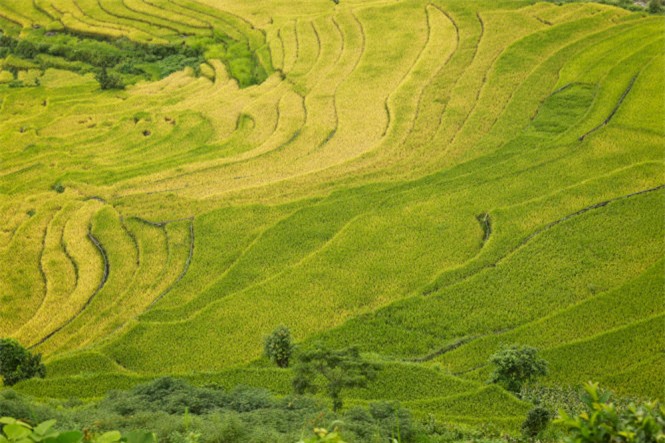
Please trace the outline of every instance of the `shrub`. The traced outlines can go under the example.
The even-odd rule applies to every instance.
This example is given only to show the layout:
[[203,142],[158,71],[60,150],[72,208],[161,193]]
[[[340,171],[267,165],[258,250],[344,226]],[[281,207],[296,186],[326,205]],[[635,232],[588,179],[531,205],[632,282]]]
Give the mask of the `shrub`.
[[33,43],[29,41],[25,40],[20,40],[16,46],[15,53],[19,56],[23,58],[29,59],[34,57],[37,53],[37,49]]
[[265,340],[264,353],[269,359],[280,367],[285,368],[289,366],[289,362],[293,351],[293,346],[289,329],[284,326],[278,326]]
[[224,391],[212,387],[204,388],[194,387],[182,380],[170,377],[164,377],[151,382],[139,385],[127,392],[114,391],[102,403],[103,407],[122,415],[127,416],[145,411],[150,412],[161,411],[172,414],[181,414],[188,411],[194,414],[203,414],[224,406],[229,401]]
[[247,412],[259,409],[269,408],[274,405],[273,399],[269,391],[259,388],[255,388],[243,386],[237,386],[229,394],[227,402],[227,406],[231,409],[238,412]]
[[41,361],[41,354],[34,355],[27,350],[17,341],[13,339],[5,338],[7,339],[0,339],[0,375],[5,386],[11,386],[20,381],[35,377],[45,378],[46,370],[44,365]]
[[663,8],[662,0],[650,0],[648,6],[648,11],[653,14],[656,14],[662,12]]
[[536,438],[540,433],[546,429],[552,419],[552,415],[550,411],[540,406],[536,406],[528,412],[526,419],[521,426],[522,433],[528,438]]
[[512,346],[501,350],[490,357],[490,362],[497,366],[491,377],[490,382],[499,384],[508,390],[514,393],[520,392],[522,385],[539,377],[547,374],[547,362],[537,356],[537,349],[527,346],[518,347]]
[[102,90],[117,89],[124,89],[125,86],[123,82],[122,77],[118,75],[113,73],[109,73],[105,67],[96,74],[96,78]]

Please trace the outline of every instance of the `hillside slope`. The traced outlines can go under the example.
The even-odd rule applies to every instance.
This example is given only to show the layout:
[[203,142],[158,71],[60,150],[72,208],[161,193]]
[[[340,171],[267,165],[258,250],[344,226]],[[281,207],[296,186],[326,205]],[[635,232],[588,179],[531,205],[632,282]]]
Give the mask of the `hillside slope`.
[[[160,375],[177,374],[198,382],[244,383],[288,391],[288,373],[262,367],[262,338],[283,323],[301,343],[357,344],[384,364],[386,381],[353,396],[359,401],[381,398],[407,400],[414,409],[435,410],[442,418],[472,423],[481,418],[514,427],[527,406],[483,384],[488,374],[487,358],[504,344],[521,343],[540,347],[552,370],[544,383],[576,385],[593,378],[624,394],[663,398],[663,253],[665,249],[665,181],[663,174],[665,135],[665,19],[593,3],[558,5],[524,0],[480,1],[239,1],[185,0],[36,0],[31,8],[13,0],[0,4],[0,29],[17,42],[67,33],[89,39],[120,38],[140,48],[188,46],[201,58],[179,59],[187,68],[150,77],[151,64],[123,90],[100,90],[92,68],[60,62],[42,71],[44,52],[30,61],[5,52],[0,82],[0,336],[13,336],[45,356],[51,378],[23,383],[21,390],[48,396],[95,395]],[[409,397],[410,377],[429,387]]]

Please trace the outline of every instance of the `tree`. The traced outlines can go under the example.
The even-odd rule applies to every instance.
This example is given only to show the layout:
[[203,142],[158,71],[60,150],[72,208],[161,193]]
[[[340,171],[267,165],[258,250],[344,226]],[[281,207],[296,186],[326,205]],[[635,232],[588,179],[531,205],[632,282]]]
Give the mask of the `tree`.
[[37,377],[45,378],[46,373],[45,367],[41,361],[41,354],[33,355],[17,341],[13,339],[7,338],[5,339],[0,339],[0,375],[5,386],[11,386],[22,380]]
[[125,86],[122,79],[119,75],[112,73],[108,73],[108,72],[105,66],[96,74],[96,78],[102,90],[115,89],[124,89]]
[[321,388],[317,384],[323,382],[326,393],[333,401],[333,411],[337,412],[343,405],[341,394],[343,389],[355,387],[365,387],[368,381],[374,379],[378,367],[364,360],[360,355],[359,350],[355,347],[333,350],[317,345],[315,348],[301,353],[295,369],[295,376],[293,382],[293,386],[296,393],[303,394],[307,392],[316,393]]
[[650,13],[655,14],[662,12],[663,9],[662,4],[662,0],[650,0],[648,5],[648,9]]
[[285,368],[289,366],[289,362],[293,351],[293,346],[289,329],[284,326],[279,326],[265,339],[264,348],[264,355],[281,368]]
[[547,375],[547,362],[537,356],[537,349],[527,346],[518,347],[512,346],[501,350],[490,357],[490,362],[497,366],[491,376],[490,382],[499,384],[511,392],[518,393],[524,383],[530,382],[540,376]]

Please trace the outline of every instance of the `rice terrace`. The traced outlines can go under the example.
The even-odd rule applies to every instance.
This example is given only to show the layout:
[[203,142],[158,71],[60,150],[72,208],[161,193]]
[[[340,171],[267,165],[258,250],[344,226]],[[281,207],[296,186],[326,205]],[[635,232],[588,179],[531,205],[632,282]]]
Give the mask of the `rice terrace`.
[[[281,442],[310,441],[380,442],[506,441],[523,435],[534,407],[578,413],[578,393],[589,380],[612,393],[616,403],[665,401],[665,16],[661,2],[603,1],[465,0],[0,0],[0,339],[20,345],[43,362],[41,377],[23,377],[0,388],[0,414],[33,423],[55,417],[65,427],[148,430],[167,443]],[[544,364],[536,378],[502,383],[497,368],[504,356],[522,350]],[[159,426],[128,406],[149,389],[183,393],[175,410],[153,409]],[[188,398],[210,399],[216,391],[243,404],[199,414]],[[320,369],[302,388],[339,376],[312,396],[294,395],[294,373],[305,377]],[[342,370],[305,365],[323,360],[350,361],[355,377],[341,377]],[[565,426],[555,420],[538,438],[563,442]],[[126,409],[105,420],[100,411],[121,397]],[[297,415],[275,419],[265,402]],[[270,357],[285,342],[286,358]]]

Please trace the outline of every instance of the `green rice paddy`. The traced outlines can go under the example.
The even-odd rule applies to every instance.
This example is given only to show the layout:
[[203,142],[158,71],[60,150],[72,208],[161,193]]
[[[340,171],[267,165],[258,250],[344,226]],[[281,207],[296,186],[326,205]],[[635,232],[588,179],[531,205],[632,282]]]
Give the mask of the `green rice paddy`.
[[[665,18],[594,3],[541,3],[530,0],[289,1],[137,0],[7,0],[0,3],[0,28],[7,41],[55,42],[31,55],[0,50],[0,336],[14,337],[45,357],[49,377],[18,384],[18,390],[43,397],[95,397],[163,375],[177,375],[196,383],[262,386],[282,395],[290,391],[290,372],[270,367],[262,356],[263,338],[279,325],[287,325],[301,347],[320,341],[333,346],[357,345],[383,368],[370,387],[349,392],[349,405],[380,399],[397,400],[419,414],[455,423],[492,423],[505,431],[518,428],[530,406],[488,384],[488,357],[506,344],[535,345],[551,366],[546,385],[575,386],[592,379],[623,395],[664,399],[665,305],[663,301],[665,234]],[[75,45],[108,50],[172,51],[170,62],[133,58],[130,67],[108,66],[126,81],[126,88],[102,90],[94,75],[103,65],[52,48]]]

